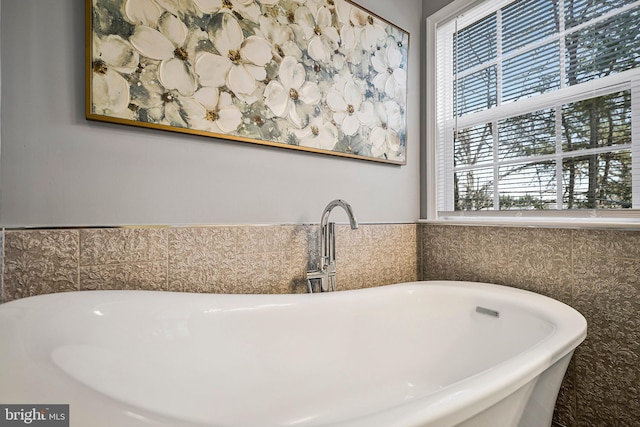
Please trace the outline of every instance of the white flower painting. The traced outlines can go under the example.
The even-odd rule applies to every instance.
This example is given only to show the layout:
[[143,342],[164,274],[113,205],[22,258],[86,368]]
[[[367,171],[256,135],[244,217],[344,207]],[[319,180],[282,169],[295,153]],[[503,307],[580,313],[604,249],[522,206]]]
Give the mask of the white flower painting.
[[87,118],[92,119],[303,150],[402,165],[406,163],[406,121],[408,33],[348,0],[87,0],[87,42],[91,51],[87,65]]

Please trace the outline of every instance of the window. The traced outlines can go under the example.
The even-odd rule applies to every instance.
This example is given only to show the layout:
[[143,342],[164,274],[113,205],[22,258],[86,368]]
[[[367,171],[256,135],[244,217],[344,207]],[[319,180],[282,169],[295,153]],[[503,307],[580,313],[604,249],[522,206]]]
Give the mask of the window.
[[[581,211],[593,216],[637,215],[640,204],[640,1],[618,0],[514,0],[474,2],[475,6],[435,22],[435,102],[437,206],[439,217],[480,214],[503,215],[507,211],[579,215]],[[460,8],[465,0],[458,0],[451,6]]]

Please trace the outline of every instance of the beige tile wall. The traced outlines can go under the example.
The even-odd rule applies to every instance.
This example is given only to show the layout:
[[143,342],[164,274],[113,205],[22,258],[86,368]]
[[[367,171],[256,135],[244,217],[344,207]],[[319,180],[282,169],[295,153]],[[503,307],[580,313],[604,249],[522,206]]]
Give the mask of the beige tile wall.
[[[338,289],[353,289],[421,279],[442,279],[484,281],[518,287],[547,295],[572,305],[584,314],[589,324],[588,338],[577,350],[562,387],[554,420],[557,425],[572,427],[631,427],[640,425],[640,268],[640,231],[609,231],[532,228],[468,227],[463,226],[414,224],[370,224],[353,231],[346,225],[337,226]],[[233,226],[154,228],[7,230],[0,237],[5,252],[0,256],[3,272],[0,276],[2,302],[36,294],[85,289],[155,289],[192,292],[269,293],[306,292],[305,270],[313,268],[319,254],[318,225],[284,225],[280,226]]]
[[[28,296],[61,291],[107,289],[137,289],[227,293],[298,293],[307,291],[305,272],[315,267],[319,251],[319,225],[277,225],[273,226],[234,226],[82,229],[6,230],[4,234],[4,260],[2,302]],[[336,248],[338,271],[337,277],[338,289],[353,289],[418,279],[417,228],[416,224],[363,224],[357,231],[342,225],[337,226]]]
[[478,227],[443,225],[422,225],[421,235],[424,254],[422,276],[425,280],[442,279],[484,281],[517,287],[547,295],[571,305],[582,313],[588,321],[588,338],[578,347],[564,381],[554,418],[556,425],[571,427],[640,427],[640,231],[609,231],[532,228]]
[[337,279],[340,289],[357,289],[418,280],[419,276],[418,249],[417,228],[415,224],[389,226],[385,225],[363,227],[353,230],[347,225],[338,225],[336,231],[336,249]]

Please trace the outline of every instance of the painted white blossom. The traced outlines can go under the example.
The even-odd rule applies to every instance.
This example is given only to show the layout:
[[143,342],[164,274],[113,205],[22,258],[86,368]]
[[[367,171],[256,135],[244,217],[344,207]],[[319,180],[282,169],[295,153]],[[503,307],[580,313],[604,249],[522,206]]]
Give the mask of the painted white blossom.
[[257,23],[261,13],[260,8],[254,0],[193,0],[196,5],[202,12],[210,14],[223,13],[227,13],[232,14],[236,12],[244,18]]
[[364,96],[362,85],[358,84],[352,77],[342,78],[337,77],[336,82],[327,95],[327,104],[332,111],[333,120],[338,124],[345,135],[352,136],[358,132],[363,123],[370,123],[372,120],[372,111],[366,109],[361,111]]
[[301,145],[306,147],[315,148],[326,150],[333,150],[338,140],[338,130],[331,122],[327,121],[321,116],[311,117],[308,125],[302,129],[294,129],[293,132],[297,137]]
[[238,22],[230,14],[223,14],[219,19],[221,24],[214,26],[211,36],[212,41],[219,54],[205,52],[200,54],[196,61],[195,69],[201,85],[213,87],[221,87],[225,85],[236,94],[243,94],[248,95],[254,93],[257,87],[256,81],[260,81],[266,79],[265,65],[270,61],[272,57],[270,44],[264,38],[253,36],[245,37]]
[[193,0],[155,0],[157,4],[164,8],[167,11],[171,13],[176,16],[183,18],[191,16],[202,16],[202,12],[196,5]]
[[309,56],[316,61],[323,62],[328,62],[335,51],[339,47],[340,37],[337,29],[333,27],[331,12],[325,7],[319,7],[314,15],[308,7],[303,6],[296,9],[295,14],[295,21],[300,27],[303,32],[307,44],[306,48]]
[[313,14],[321,7],[326,7],[328,6],[330,2],[326,0],[305,0],[301,2],[305,4],[305,6],[309,8]]
[[194,95],[192,101],[183,104],[183,108],[186,113],[188,121],[192,126],[195,129],[218,133],[228,134],[236,130],[242,121],[242,113],[233,103],[231,95],[227,92],[220,93],[217,88],[209,87],[205,87],[198,90]]
[[351,21],[351,14],[354,7],[353,5],[345,1],[335,2],[335,9],[338,23],[339,23],[341,43],[340,44],[341,50],[347,52],[351,52],[357,48],[360,50],[358,46],[359,40],[359,35],[361,31],[361,27],[353,25]]
[[366,11],[352,6],[350,13],[350,23],[361,29],[360,30],[358,35],[361,48],[365,50],[371,50],[386,38],[386,32],[383,24],[381,20],[375,18]]
[[393,45],[389,45],[385,49],[377,50],[371,59],[371,63],[374,69],[378,73],[373,79],[372,83],[378,90],[385,93],[392,98],[399,96],[399,93],[404,92],[406,88],[406,81],[407,77],[406,72],[401,66],[403,58],[400,49]]
[[358,48],[359,36],[361,28],[354,26],[348,23],[341,26],[340,31],[341,46],[341,50],[348,53],[353,51]]
[[93,37],[93,58],[92,69],[93,73],[92,84],[92,101],[94,113],[116,115],[120,117],[124,114],[128,117],[132,113],[127,110],[130,100],[129,84],[122,74],[131,74],[137,69],[139,62],[139,56],[128,41],[117,35],[109,35],[103,38]]
[[351,25],[350,19],[351,15],[351,11],[354,6],[350,3],[345,1],[334,2],[334,8],[337,19],[337,22],[341,25]]
[[269,42],[272,48],[272,56],[280,60],[286,56],[293,56],[299,60],[302,56],[302,52],[296,43],[294,33],[290,25],[285,25],[279,22],[274,17],[262,16],[259,18],[260,25],[256,30],[255,36],[260,36]]
[[156,29],[161,16],[166,12],[168,12],[178,17],[195,16],[202,15],[202,13],[195,5],[192,0],[125,0],[123,8],[124,13],[123,16],[129,23],[136,25],[145,25]]
[[374,120],[369,138],[371,145],[372,154],[377,157],[385,157],[389,159],[397,159],[401,150],[401,142],[398,133],[403,125],[403,118],[400,106],[395,101],[388,101],[373,104],[374,115],[373,116]]
[[94,113],[114,116],[118,117],[127,110],[130,95],[128,82],[116,71],[105,68],[100,71],[96,71],[96,65],[94,62],[94,73],[92,81],[92,108]]
[[160,97],[161,103],[153,107],[145,109],[147,118],[150,122],[176,127],[188,128],[188,123],[185,118],[184,109],[184,105],[192,102],[193,97],[186,97],[180,94],[177,90],[164,91]]
[[199,107],[202,110],[203,106],[194,98],[197,93],[192,96],[184,96],[175,90],[167,90],[160,82],[158,78],[158,69],[160,64],[156,61],[141,62],[140,69],[132,76],[131,93],[131,103],[140,110],[140,120],[177,127],[191,127],[191,118],[196,116],[192,113]]
[[271,81],[267,86],[264,93],[265,103],[277,117],[286,118],[299,129],[304,126],[305,118],[301,116],[298,105],[308,105],[312,106],[318,104],[321,99],[321,91],[316,83],[306,81],[306,73],[303,65],[297,61],[294,57],[288,56],[283,59],[280,66],[278,75],[280,79]]
[[134,33],[130,38],[131,44],[145,57],[161,61],[158,73],[160,81],[165,88],[171,90],[175,89],[185,96],[193,95],[197,87],[194,71],[190,60],[195,54],[195,43],[197,38],[204,35],[197,32],[190,33],[184,23],[172,13],[164,13],[158,23],[159,31],[147,26],[137,26]]
[[108,67],[121,73],[128,74],[136,71],[140,60],[139,55],[133,47],[128,41],[117,35],[109,35],[103,38],[99,38],[95,37],[93,41],[93,57],[94,61],[99,60],[103,61]]
[[124,4],[124,17],[131,23],[135,25],[143,25],[153,27],[157,27],[160,16],[166,11],[154,0],[126,0]]

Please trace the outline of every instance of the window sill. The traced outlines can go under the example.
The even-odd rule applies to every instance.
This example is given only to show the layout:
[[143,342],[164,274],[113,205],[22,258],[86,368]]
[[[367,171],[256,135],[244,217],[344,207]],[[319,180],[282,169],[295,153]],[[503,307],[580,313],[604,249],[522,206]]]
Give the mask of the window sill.
[[548,228],[589,229],[607,229],[630,230],[640,231],[640,219],[634,218],[572,218],[510,217],[484,216],[478,217],[461,216],[457,217],[449,217],[438,219],[420,219],[417,223],[436,225],[477,226],[504,227],[525,227]]

